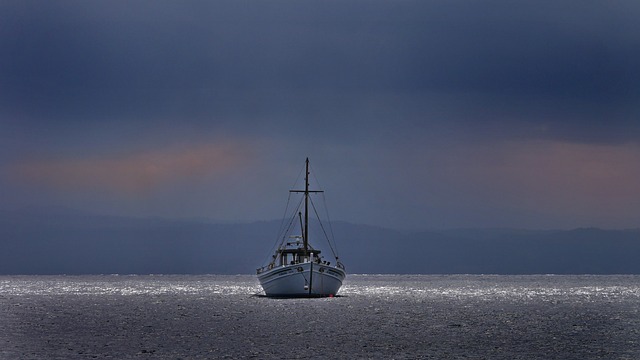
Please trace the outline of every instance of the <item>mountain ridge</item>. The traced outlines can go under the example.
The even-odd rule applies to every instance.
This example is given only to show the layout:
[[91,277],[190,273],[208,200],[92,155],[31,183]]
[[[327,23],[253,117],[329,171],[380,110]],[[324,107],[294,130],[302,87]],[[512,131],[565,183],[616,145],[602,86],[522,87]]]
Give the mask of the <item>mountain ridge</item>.
[[[141,218],[89,214],[78,212],[55,213],[2,211],[0,221],[0,274],[175,274],[244,274],[251,273],[271,256],[281,222],[277,220],[240,223],[220,223],[198,219]],[[609,230],[596,228],[580,228],[568,230],[536,230],[499,228],[487,229],[459,229],[412,231],[334,221],[328,231],[335,234],[337,246],[342,261],[351,273],[477,274],[640,274],[640,229]],[[330,258],[330,248],[321,244],[325,257]],[[319,239],[321,234],[311,232],[310,239]]]

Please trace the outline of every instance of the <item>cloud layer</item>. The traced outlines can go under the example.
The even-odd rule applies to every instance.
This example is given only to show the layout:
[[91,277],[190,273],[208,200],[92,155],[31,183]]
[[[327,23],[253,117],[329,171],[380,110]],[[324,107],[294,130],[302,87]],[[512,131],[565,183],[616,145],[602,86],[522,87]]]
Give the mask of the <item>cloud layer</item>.
[[12,172],[14,180],[63,191],[90,190],[129,194],[134,193],[138,194],[152,192],[159,186],[171,182],[177,182],[204,177],[227,175],[235,170],[248,166],[247,150],[239,144],[223,143],[201,145],[191,148],[165,149],[128,154],[117,157],[86,157],[40,160],[29,160],[13,165]]
[[[636,226],[627,214],[640,212],[631,184],[640,182],[636,169],[640,108],[640,7],[636,1],[513,2],[509,1],[250,1],[148,1],[126,2],[65,0],[53,2],[5,2],[0,5],[0,160],[2,188],[9,207],[29,203],[64,203],[75,191],[82,192],[81,207],[118,213],[121,199],[94,198],[92,193],[145,194],[145,206],[130,200],[121,207],[144,216],[184,200],[180,213],[235,219],[274,218],[272,206],[243,214],[242,205],[230,205],[232,193],[255,204],[273,202],[274,194],[266,193],[298,172],[298,165],[308,155],[327,170],[330,186],[349,188],[340,194],[343,219],[352,216],[361,222],[415,227],[438,226]],[[376,194],[366,198],[352,195],[354,188]],[[211,189],[193,183],[197,178],[206,178]],[[250,164],[257,168],[248,174],[237,164]]]

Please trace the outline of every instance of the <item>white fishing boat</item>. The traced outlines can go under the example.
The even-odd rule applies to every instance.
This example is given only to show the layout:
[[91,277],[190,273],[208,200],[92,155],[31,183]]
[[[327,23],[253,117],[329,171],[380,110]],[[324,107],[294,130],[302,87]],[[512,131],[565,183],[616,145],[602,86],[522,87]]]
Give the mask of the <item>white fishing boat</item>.
[[[334,262],[325,260],[319,248],[314,248],[309,241],[309,213],[310,207],[318,216],[311,194],[323,193],[323,190],[309,190],[309,159],[307,158],[305,164],[304,190],[290,190],[290,199],[292,193],[301,193],[303,197],[287,222],[283,222],[279,235],[276,249],[267,265],[257,269],[257,277],[267,297],[330,297],[337,294],[346,276],[345,268],[339,260],[335,247],[319,217],[317,223],[326,239],[330,250],[333,254]],[[295,227],[299,224],[300,235],[291,235]],[[290,207],[288,202],[285,215]]]

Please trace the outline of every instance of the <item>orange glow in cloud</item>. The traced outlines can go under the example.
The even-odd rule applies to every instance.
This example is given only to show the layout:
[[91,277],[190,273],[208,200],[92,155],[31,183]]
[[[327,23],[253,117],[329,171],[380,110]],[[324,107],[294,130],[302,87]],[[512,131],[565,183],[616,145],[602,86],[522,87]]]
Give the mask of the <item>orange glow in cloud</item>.
[[14,177],[19,181],[34,185],[51,187],[63,190],[86,189],[130,193],[145,193],[160,185],[190,178],[209,176],[224,175],[243,165],[249,159],[243,145],[231,143],[201,145],[189,148],[166,149],[136,153],[118,157],[82,158],[26,161],[13,166]]
[[503,155],[503,162],[496,167],[504,178],[534,193],[546,193],[554,197],[563,197],[602,198],[617,199],[635,196],[637,182],[640,178],[640,169],[636,166],[640,161],[640,148],[636,145],[606,145],[578,144],[555,142],[532,142],[513,147]]
[[525,140],[485,143],[472,143],[438,144],[440,147],[412,144],[414,152],[410,158],[387,163],[394,177],[411,190],[419,183],[423,192],[413,190],[405,197],[425,204],[486,213],[483,219],[494,217],[494,226],[502,226],[500,215],[522,220],[520,226],[541,226],[535,222],[527,223],[526,214],[551,218],[548,222],[553,227],[601,226],[606,227],[624,227],[635,226],[640,202],[638,187],[640,180],[640,144],[634,143],[612,144],[586,144],[544,140]]
[[525,141],[501,143],[457,149],[426,165],[430,172],[424,176],[435,176],[445,189],[457,189],[466,199],[513,208],[526,209],[541,213],[556,214],[560,217],[590,219],[585,224],[597,224],[600,220],[604,224],[614,224],[617,218],[624,219],[640,204],[640,193],[636,190],[640,179],[640,147],[636,144],[583,144],[549,141]]

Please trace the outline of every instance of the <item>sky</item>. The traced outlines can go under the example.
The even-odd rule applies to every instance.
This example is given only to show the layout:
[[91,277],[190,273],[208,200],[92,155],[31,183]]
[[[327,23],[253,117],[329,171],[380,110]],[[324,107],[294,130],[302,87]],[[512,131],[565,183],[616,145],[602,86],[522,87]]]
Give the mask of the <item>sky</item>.
[[319,185],[323,188],[332,219],[403,229],[430,229],[468,227],[508,227],[538,229],[569,229],[577,227],[638,228],[640,211],[640,14],[638,1],[383,0],[76,1],[19,1],[0,1],[0,206],[4,210],[60,207],[100,214],[147,217],[198,218],[236,222],[281,219],[288,193],[308,156]]

